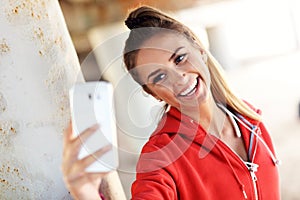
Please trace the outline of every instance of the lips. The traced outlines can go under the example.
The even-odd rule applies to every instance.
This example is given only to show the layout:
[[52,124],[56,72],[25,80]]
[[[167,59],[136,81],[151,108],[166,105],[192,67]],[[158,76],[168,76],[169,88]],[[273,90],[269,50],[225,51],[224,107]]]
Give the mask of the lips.
[[198,84],[199,84],[199,77],[197,77],[188,87],[178,94],[179,97],[185,97],[190,96],[196,92]]

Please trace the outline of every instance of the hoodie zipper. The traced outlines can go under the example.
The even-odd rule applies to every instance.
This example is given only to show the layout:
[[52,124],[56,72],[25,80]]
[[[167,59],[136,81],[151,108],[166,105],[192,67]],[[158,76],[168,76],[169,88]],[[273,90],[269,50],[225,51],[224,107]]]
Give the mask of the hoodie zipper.
[[[248,172],[249,170],[249,174],[251,178],[253,188],[254,192],[254,196],[255,200],[258,200],[258,192],[257,181],[257,177],[255,173],[257,171],[257,167],[254,171],[253,167],[248,167],[246,163],[241,159],[239,155],[230,148],[227,144],[220,140],[224,145],[230,149],[233,154],[235,154],[235,156],[239,158],[239,159],[243,164],[243,166],[245,166],[247,170]],[[248,164],[255,165],[257,164],[251,163]],[[247,196],[245,196],[245,194],[244,195],[246,198],[244,199],[247,199]],[[243,193],[245,193],[247,192],[243,191]]]
[[[216,139],[217,139],[217,142],[219,142],[230,150],[230,152],[234,154],[245,168],[243,169],[245,169],[249,172],[249,176],[251,180],[253,188],[254,194],[253,193],[255,200],[258,200],[258,192],[257,181],[257,177],[254,171],[256,170],[257,172],[257,166],[256,169],[255,170],[252,166],[251,169],[250,171],[250,169],[246,164],[236,152],[232,150],[233,149],[224,142],[218,138],[213,135],[209,135],[211,136]],[[245,199],[248,199],[248,197],[245,190],[244,189],[244,184],[242,189],[243,195]],[[253,163],[248,163],[250,164],[259,166]],[[219,149],[220,151],[222,150],[220,149]],[[224,156],[226,156],[225,154]],[[229,162],[228,160],[227,162]],[[233,168],[232,170],[234,170]],[[223,155],[223,152],[222,153]]]
[[245,162],[246,165],[250,173],[252,180],[254,188],[254,194],[255,200],[258,200],[258,194],[257,181],[257,177],[255,173],[256,172],[257,172],[258,165],[253,163]]
[[[255,173],[256,172],[257,172],[258,165],[252,162],[246,162],[229,146],[224,142],[221,140],[217,138],[220,143],[221,143],[227,147],[243,164],[247,169],[247,171],[249,171],[252,182],[254,192],[254,196],[255,200],[258,200],[258,196],[257,177]],[[235,129],[237,126],[237,122],[234,120],[234,116],[227,108],[222,105],[219,105],[220,108],[231,118],[233,118],[233,119],[231,119]],[[252,152],[252,145],[250,145],[248,152],[248,157],[249,161],[250,159],[253,160],[253,156],[252,159],[250,157],[249,151]],[[251,127],[251,134],[256,128],[257,127],[253,125],[249,123],[248,125]],[[247,196],[243,186],[243,190],[244,198],[247,199]],[[257,148],[257,140],[256,142],[255,149]],[[239,138],[240,136],[241,138],[241,134],[237,134]],[[228,164],[231,166],[232,170],[234,170],[231,165],[230,163]],[[250,137],[250,142],[253,144],[251,140],[251,138]],[[230,161],[226,158],[227,162],[229,162]],[[226,155],[222,153],[225,157],[227,156]],[[252,137],[253,137],[252,133],[251,136]],[[236,130],[235,130],[236,132],[238,131]],[[222,151],[221,148],[220,151]]]
[[257,178],[255,174],[255,172],[251,171],[250,170],[250,175],[251,175],[254,188],[254,192],[255,200],[258,200],[258,195],[257,182]]

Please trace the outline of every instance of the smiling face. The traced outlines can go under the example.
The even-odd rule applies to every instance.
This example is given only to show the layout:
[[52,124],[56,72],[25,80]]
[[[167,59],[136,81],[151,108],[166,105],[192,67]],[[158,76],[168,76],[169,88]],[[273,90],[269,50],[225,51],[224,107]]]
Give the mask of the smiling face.
[[187,111],[198,110],[199,106],[206,102],[210,95],[209,88],[210,80],[207,67],[202,58],[201,50],[193,45],[185,38],[176,34],[168,33],[161,33],[146,40],[138,52],[136,59],[136,66],[134,69],[138,75],[141,83],[146,85],[151,92],[153,96],[164,101],[170,105],[175,107],[180,110],[184,109]]

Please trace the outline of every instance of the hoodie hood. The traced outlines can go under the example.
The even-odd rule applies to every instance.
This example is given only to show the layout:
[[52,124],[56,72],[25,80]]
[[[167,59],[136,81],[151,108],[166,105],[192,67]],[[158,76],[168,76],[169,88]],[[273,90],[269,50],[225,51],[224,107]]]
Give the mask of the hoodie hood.
[[[188,116],[180,112],[177,108],[173,107],[170,107],[170,108],[163,116],[161,120],[156,129],[150,137],[153,137],[158,135],[156,134],[167,133],[171,135],[176,134],[178,134],[177,133],[181,135],[186,138],[193,139],[197,136],[206,136],[207,132],[206,131],[203,127]],[[252,125],[255,126],[259,126],[260,121],[255,120],[245,116],[243,116],[244,119]],[[261,116],[261,110],[257,109],[256,110],[253,106],[246,102],[248,106]],[[237,112],[231,111],[235,114]],[[229,110],[233,110],[231,109],[229,108]],[[195,131],[190,131],[193,130]]]
[[[154,137],[162,133],[167,133],[171,136],[175,134],[179,134],[187,138],[193,139],[198,134],[204,136],[206,135],[206,131],[202,128],[202,126],[197,123],[187,115],[181,113],[177,108],[171,107],[169,111],[164,114],[161,120],[153,134],[152,133],[151,137]],[[190,131],[193,130],[195,131]]]

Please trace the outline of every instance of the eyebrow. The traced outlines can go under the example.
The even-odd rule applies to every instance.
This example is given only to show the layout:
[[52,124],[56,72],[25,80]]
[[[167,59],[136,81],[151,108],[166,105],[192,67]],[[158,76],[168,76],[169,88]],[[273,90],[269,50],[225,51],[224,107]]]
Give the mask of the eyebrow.
[[155,70],[155,71],[150,73],[147,79],[149,80],[151,77],[152,76],[156,75],[157,74],[162,70],[160,69],[159,69]]
[[176,49],[169,59],[170,62],[175,56],[180,49],[184,48],[185,47],[180,47]]

